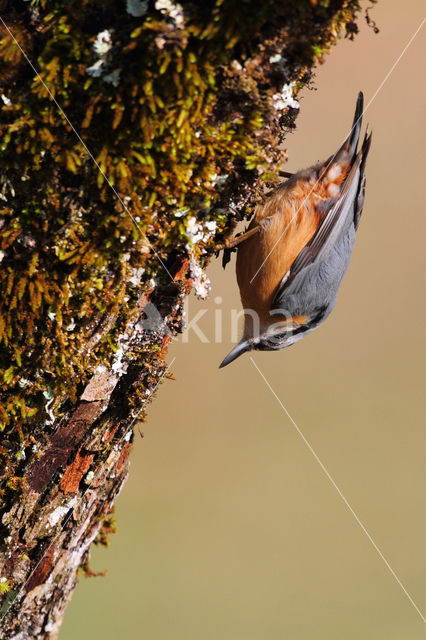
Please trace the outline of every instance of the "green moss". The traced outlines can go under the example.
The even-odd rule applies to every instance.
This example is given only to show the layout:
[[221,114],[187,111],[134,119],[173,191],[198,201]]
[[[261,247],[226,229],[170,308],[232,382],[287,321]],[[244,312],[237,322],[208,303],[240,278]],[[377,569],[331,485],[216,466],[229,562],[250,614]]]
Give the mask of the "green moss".
[[99,545],[106,547],[110,544],[109,536],[117,533],[117,527],[116,520],[114,514],[114,508],[112,507],[110,511],[102,519],[102,525],[97,536],[94,541],[94,544]]
[[[32,424],[61,411],[61,401],[47,407],[51,398],[75,401],[81,388],[99,363],[111,364],[117,337],[125,326],[139,293],[155,276],[158,288],[168,283],[168,276],[162,266],[187,253],[187,219],[192,218],[217,221],[217,238],[225,234],[231,218],[226,210],[230,202],[246,205],[250,213],[262,189],[262,182],[274,180],[281,160],[277,147],[282,132],[270,98],[284,82],[293,82],[296,91],[309,81],[309,71],[335,41],[344,25],[353,22],[360,3],[349,0],[340,11],[330,9],[328,2],[270,0],[266,3],[226,1],[186,4],[184,25],[176,26],[172,19],[154,10],[137,19],[110,0],[41,0],[12,6],[2,14],[15,37],[41,74],[35,76],[10,34],[0,26],[0,79],[9,102],[1,108],[0,247],[3,256],[0,275],[0,429],[14,430],[12,438],[25,443]],[[88,338],[96,329],[93,320],[106,314],[117,318],[111,332],[88,354],[83,350]],[[104,56],[104,72],[95,78],[87,70],[100,59],[93,46],[98,33],[110,29],[112,47]],[[203,264],[214,251],[214,237],[192,248]],[[155,355],[155,345],[145,345],[133,356],[147,362]],[[279,50],[286,59],[286,68],[267,62]],[[136,288],[130,280],[137,269],[144,269],[141,285]],[[227,176],[220,188],[214,186],[212,175]],[[258,63],[241,71],[242,65],[258,56]],[[110,73],[120,74],[116,85],[107,80]],[[55,98],[67,114],[67,120],[51,97]],[[70,122],[85,142],[78,140]]]
[[9,592],[11,588],[11,586],[8,580],[4,578],[0,578],[0,596],[2,596]]

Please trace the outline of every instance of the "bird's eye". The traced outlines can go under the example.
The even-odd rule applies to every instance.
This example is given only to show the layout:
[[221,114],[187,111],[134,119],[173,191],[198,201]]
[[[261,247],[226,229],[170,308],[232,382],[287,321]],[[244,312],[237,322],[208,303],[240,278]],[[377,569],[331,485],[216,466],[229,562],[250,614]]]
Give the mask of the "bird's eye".
[[255,349],[258,350],[265,351],[278,350],[283,348],[288,345],[291,339],[292,332],[286,332],[282,333],[279,333],[265,337],[256,345]]

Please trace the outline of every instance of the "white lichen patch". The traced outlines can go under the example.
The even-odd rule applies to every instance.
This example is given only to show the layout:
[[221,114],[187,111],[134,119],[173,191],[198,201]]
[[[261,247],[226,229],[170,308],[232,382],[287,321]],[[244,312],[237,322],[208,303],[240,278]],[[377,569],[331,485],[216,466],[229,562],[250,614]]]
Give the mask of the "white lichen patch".
[[50,386],[45,390],[43,392],[43,396],[48,400],[53,400],[54,398],[53,390],[52,390]]
[[15,455],[17,460],[25,460],[26,458],[25,452],[26,444],[24,441],[20,446],[20,448],[16,453]]
[[189,211],[189,209],[187,208],[181,208],[183,209],[179,209],[174,213],[175,217],[179,218],[185,216]]
[[86,72],[91,76],[96,78],[101,76],[106,66],[104,61],[102,60],[98,60],[92,65],[91,66],[86,68]]
[[23,377],[19,379],[18,383],[21,388],[25,388],[31,386],[31,380],[28,379],[24,377]]
[[190,243],[195,244],[203,238],[203,229],[201,223],[197,222],[196,218],[192,216],[187,221],[187,228],[186,226],[187,235],[190,241]]
[[155,5],[155,9],[159,11],[164,15],[172,20],[178,28],[183,27],[184,22],[184,18],[183,7],[179,3],[168,0],[156,0]]
[[123,360],[125,353],[125,352],[121,346],[120,346],[115,353],[115,357],[111,368],[113,373],[114,373],[120,376],[125,373],[127,367],[124,365]]
[[84,480],[86,484],[88,484],[89,485],[92,481],[95,475],[93,471],[89,471],[86,475]]
[[114,85],[112,86],[117,87],[119,83],[120,75],[120,69],[116,69],[103,76],[103,80],[108,83]]
[[134,17],[142,17],[147,13],[148,9],[148,0],[127,0],[126,8],[127,12]]
[[189,249],[195,244],[201,241],[206,242],[213,236],[216,230],[217,226],[216,221],[199,221],[193,216],[192,216],[186,220],[186,228],[188,240],[187,247]]
[[66,326],[66,330],[69,331],[73,331],[74,327],[75,329],[76,324],[73,318],[72,317],[70,323]]
[[280,111],[288,107],[296,109],[300,108],[299,102],[293,98],[293,83],[283,85],[280,93],[274,94],[272,97],[273,105],[275,109]]
[[211,284],[209,279],[199,264],[196,263],[195,260],[190,260],[190,275],[193,284],[194,292],[197,298],[202,299],[206,299],[211,289]]
[[140,285],[142,277],[145,271],[145,270],[142,266],[134,271],[132,275],[128,280],[128,282],[136,287]]
[[227,179],[229,174],[224,173],[226,174],[212,174],[210,177],[211,183],[213,187],[217,187],[220,189],[222,188]]
[[67,503],[63,505],[59,506],[50,514],[48,518],[50,526],[55,526],[69,511],[71,509],[75,506],[78,498],[74,497]]
[[112,36],[110,30],[104,30],[97,35],[93,45],[94,52],[98,58],[94,63],[94,64],[86,68],[86,72],[92,77],[97,78],[101,77],[104,82],[111,84],[114,86],[118,86],[120,77],[120,69],[115,69],[111,70],[110,65],[112,45]]
[[105,57],[109,52],[112,46],[111,32],[108,30],[104,30],[97,35],[93,45],[93,48],[96,54],[101,58]]

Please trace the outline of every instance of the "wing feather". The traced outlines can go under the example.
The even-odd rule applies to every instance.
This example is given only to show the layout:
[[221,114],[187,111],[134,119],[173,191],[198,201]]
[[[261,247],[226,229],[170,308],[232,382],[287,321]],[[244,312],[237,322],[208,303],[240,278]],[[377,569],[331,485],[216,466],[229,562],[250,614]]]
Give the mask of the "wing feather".
[[362,209],[365,184],[364,170],[366,158],[371,142],[371,134],[365,137],[362,147],[358,154],[344,183],[340,194],[334,203],[330,203],[329,208],[316,232],[309,242],[301,251],[293,263],[289,271],[284,277],[279,285],[272,304],[271,309],[281,308],[282,303],[289,288],[297,275],[314,263],[321,263],[327,256],[343,235],[347,232],[352,224],[357,229]]

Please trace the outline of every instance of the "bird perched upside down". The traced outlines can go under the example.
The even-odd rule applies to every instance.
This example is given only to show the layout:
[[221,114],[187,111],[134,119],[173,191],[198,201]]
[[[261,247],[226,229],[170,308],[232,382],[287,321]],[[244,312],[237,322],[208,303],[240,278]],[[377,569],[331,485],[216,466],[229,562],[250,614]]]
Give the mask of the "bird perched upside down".
[[219,366],[224,367],[245,352],[251,350],[277,350],[289,346],[302,338],[324,321],[335,305],[337,292],[348,266],[364,202],[365,182],[364,169],[371,142],[371,134],[366,133],[361,148],[357,151],[363,111],[363,94],[359,92],[352,129],[348,137],[336,153],[325,161],[293,175],[274,192],[263,205],[258,207],[246,233],[226,243],[228,248],[238,245],[236,271],[245,318],[244,332],[241,340]]

